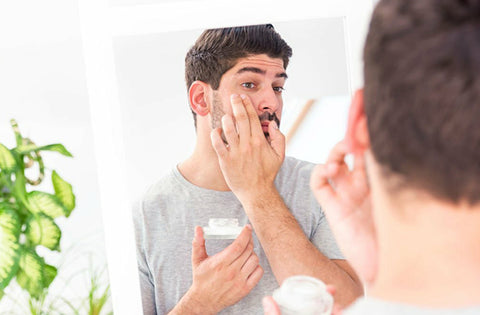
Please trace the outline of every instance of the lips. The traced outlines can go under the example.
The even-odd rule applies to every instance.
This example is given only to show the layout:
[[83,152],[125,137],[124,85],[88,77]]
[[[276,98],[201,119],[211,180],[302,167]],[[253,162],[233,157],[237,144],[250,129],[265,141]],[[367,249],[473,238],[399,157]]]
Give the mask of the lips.
[[268,132],[269,121],[263,121],[265,122],[261,122],[261,124],[263,132]]

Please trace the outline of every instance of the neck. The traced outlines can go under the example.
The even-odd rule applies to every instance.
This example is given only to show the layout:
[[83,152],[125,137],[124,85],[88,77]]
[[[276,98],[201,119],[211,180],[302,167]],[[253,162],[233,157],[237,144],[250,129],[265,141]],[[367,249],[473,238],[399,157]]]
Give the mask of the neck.
[[229,191],[230,189],[227,184],[221,171],[217,156],[212,146],[210,139],[209,129],[205,130],[207,128],[199,128],[197,131],[197,139],[194,151],[190,157],[178,165],[178,168],[180,172],[188,181],[197,186],[208,189],[220,191]]
[[410,202],[400,205],[396,203],[374,205],[377,225],[379,252],[379,268],[376,280],[370,291],[370,295],[381,299],[422,306],[438,308],[445,308],[466,307],[473,305],[480,305],[480,206],[472,207],[466,205],[460,206],[423,198],[411,198]]

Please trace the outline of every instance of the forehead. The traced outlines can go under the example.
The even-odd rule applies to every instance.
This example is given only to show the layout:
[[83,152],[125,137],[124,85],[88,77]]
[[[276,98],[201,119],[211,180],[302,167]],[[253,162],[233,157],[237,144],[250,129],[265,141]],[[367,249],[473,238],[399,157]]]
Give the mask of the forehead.
[[253,55],[246,57],[238,59],[236,64],[223,75],[226,76],[234,76],[242,73],[241,70],[247,68],[257,68],[265,72],[266,75],[271,75],[276,76],[285,72],[283,65],[283,60],[280,58],[272,58],[264,54],[259,55]]

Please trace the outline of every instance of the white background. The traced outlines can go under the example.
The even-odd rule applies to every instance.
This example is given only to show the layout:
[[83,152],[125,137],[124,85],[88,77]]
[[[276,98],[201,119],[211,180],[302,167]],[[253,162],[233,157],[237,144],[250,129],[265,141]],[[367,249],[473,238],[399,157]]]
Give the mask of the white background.
[[[50,182],[51,170],[55,169],[64,179],[72,184],[76,198],[76,207],[68,219],[61,218],[56,220],[62,229],[61,254],[49,254],[48,249],[40,252],[47,254],[47,262],[55,265],[63,263],[57,278],[52,285],[51,296],[62,296],[75,302],[88,296],[88,271],[91,264],[94,269],[100,270],[106,267],[105,247],[98,185],[97,170],[93,147],[93,137],[87,93],[78,8],[75,0],[24,0],[20,1],[2,1],[0,5],[0,142],[11,148],[15,145],[14,134],[10,127],[10,119],[15,117],[24,136],[29,136],[37,145],[61,143],[73,154],[74,158],[68,158],[54,152],[46,152],[42,154],[47,169],[45,183],[33,189],[53,191]],[[26,314],[28,305],[25,300],[21,300],[23,305],[12,305],[8,297],[4,297],[0,303],[0,310],[5,311],[13,308],[18,314]],[[103,284],[108,285],[107,273],[105,270]],[[73,276],[72,280],[65,286],[68,277]],[[14,294],[18,300],[17,292],[6,291]]]

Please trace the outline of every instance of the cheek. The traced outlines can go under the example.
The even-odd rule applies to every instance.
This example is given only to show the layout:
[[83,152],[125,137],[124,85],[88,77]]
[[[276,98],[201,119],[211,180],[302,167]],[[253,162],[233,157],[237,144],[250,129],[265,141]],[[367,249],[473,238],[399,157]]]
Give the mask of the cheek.
[[280,105],[276,112],[276,114],[279,120],[281,120],[282,115],[283,111],[283,103],[284,102],[280,101]]

